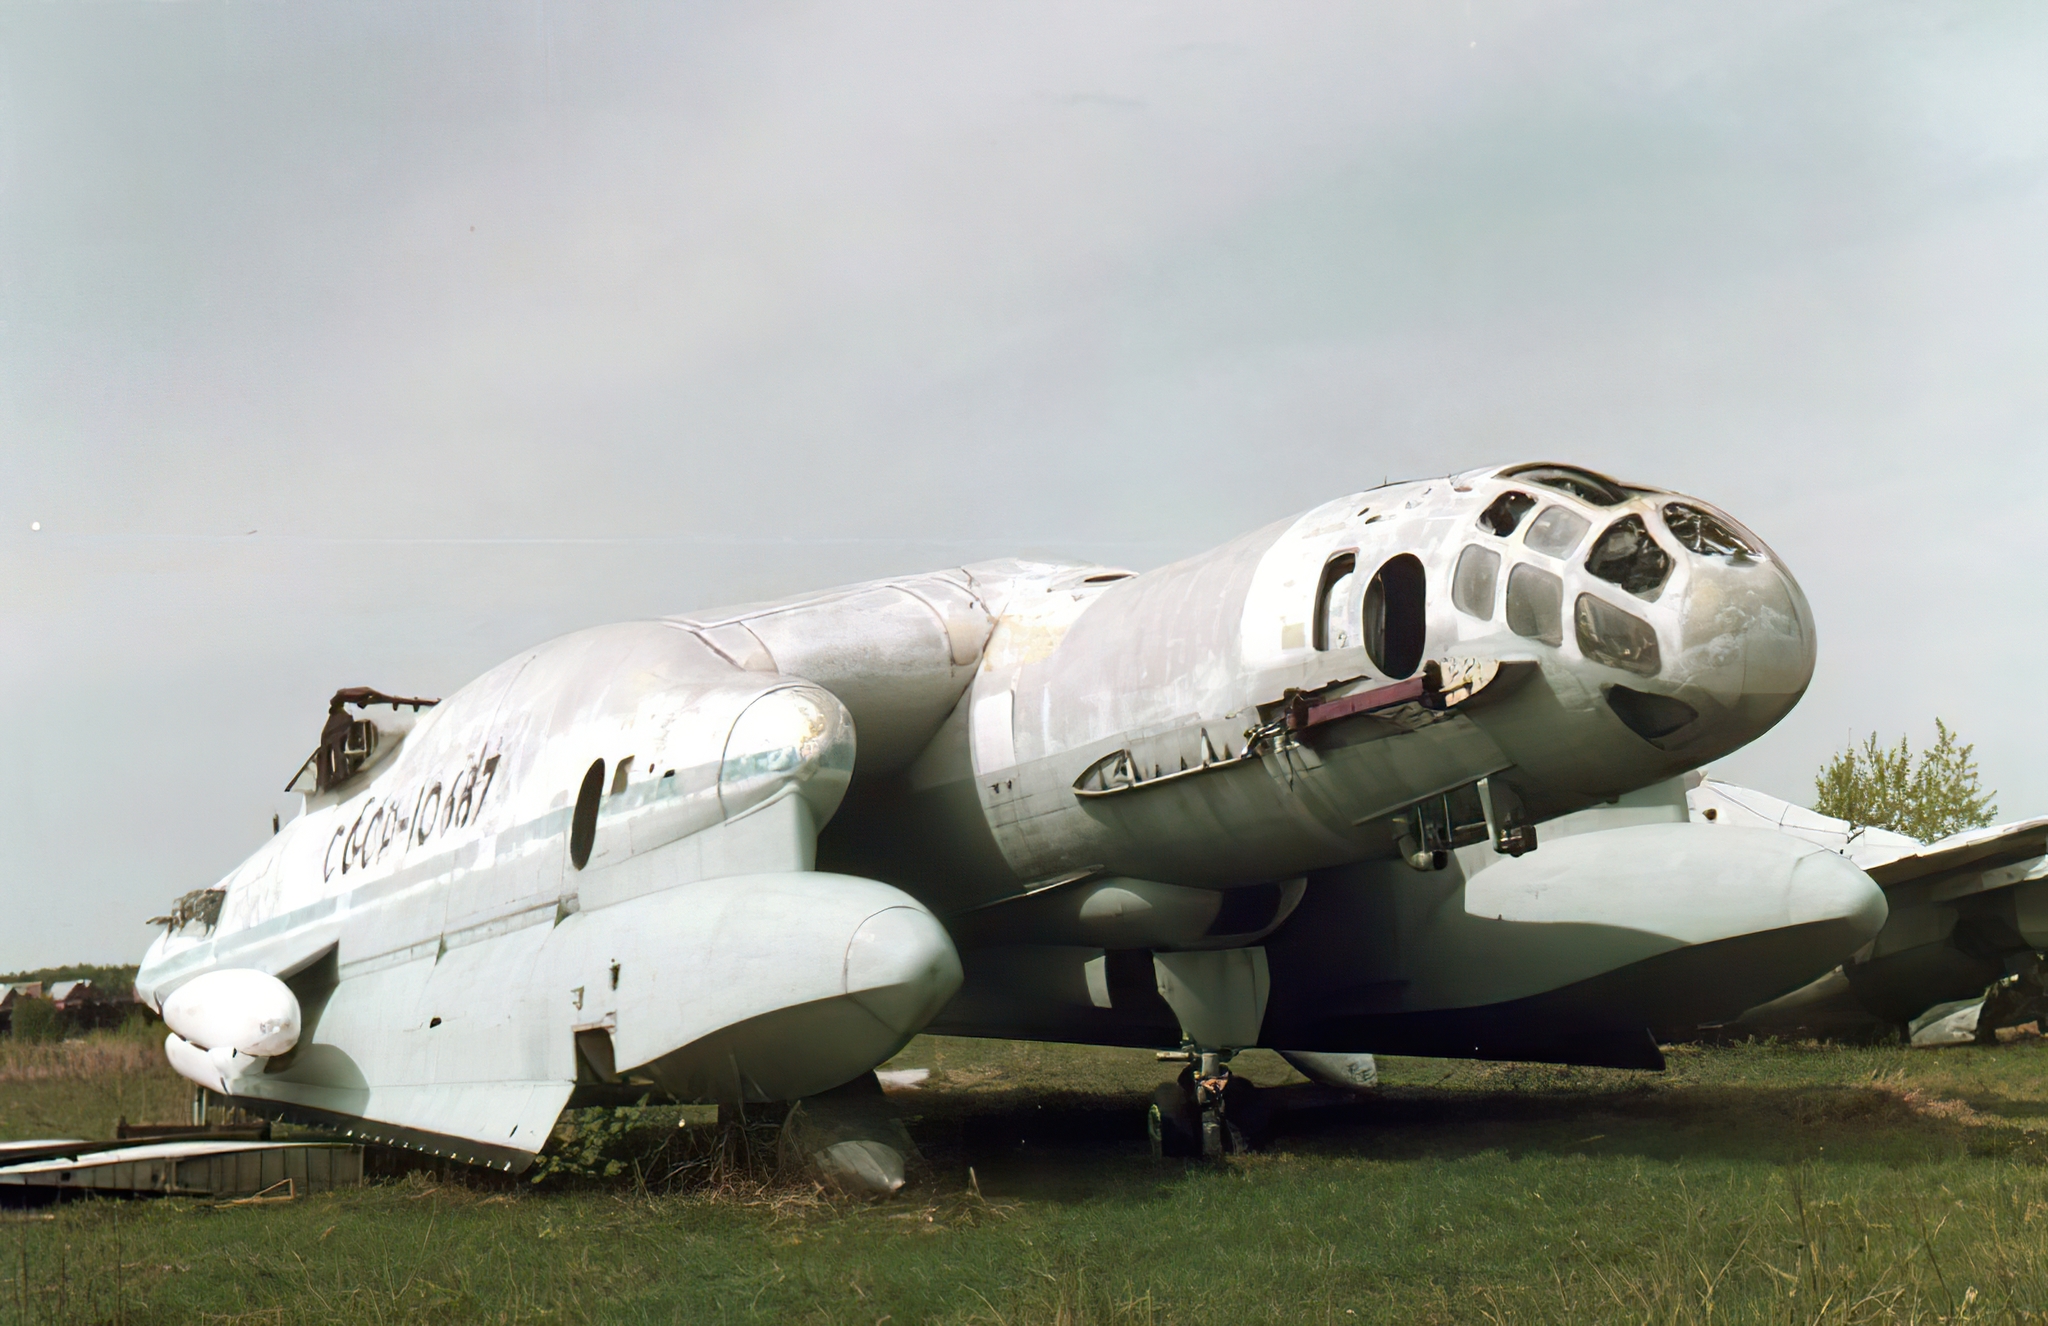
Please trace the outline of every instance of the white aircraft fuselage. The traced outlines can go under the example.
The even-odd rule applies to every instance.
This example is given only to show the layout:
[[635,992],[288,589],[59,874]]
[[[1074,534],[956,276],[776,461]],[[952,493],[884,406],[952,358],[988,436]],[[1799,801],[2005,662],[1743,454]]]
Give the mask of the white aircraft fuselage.
[[[181,1041],[181,1069],[241,1102],[484,1163],[523,1165],[578,1086],[640,1081],[683,1098],[770,1102],[821,1091],[867,1071],[921,1030],[1136,1044],[1407,1052],[1651,1064],[1646,1000],[1747,1008],[1821,973],[1874,934],[1884,908],[1869,880],[1834,857],[1758,831],[1738,872],[1715,866],[1731,835],[1663,823],[1632,858],[1535,841],[1534,824],[1674,778],[1755,738],[1795,704],[1814,666],[1813,620],[1795,580],[1756,537],[1703,503],[1558,466],[1522,466],[1359,492],[1146,574],[1068,563],[992,562],[749,606],[582,630],[521,653],[430,708],[371,701],[301,814],[214,888],[184,900],[146,956],[138,986],[155,1002],[207,971],[248,971],[291,991],[301,1030],[282,1054]],[[1669,975],[1687,952],[1733,965],[1722,990]]]

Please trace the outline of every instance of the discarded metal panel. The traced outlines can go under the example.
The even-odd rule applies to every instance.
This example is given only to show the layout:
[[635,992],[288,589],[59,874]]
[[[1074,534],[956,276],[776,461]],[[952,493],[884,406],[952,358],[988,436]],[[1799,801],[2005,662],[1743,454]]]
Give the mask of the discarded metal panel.
[[79,1139],[29,1139],[0,1143],[0,1165],[19,1164],[52,1156],[76,1154],[80,1149],[100,1145]]
[[359,1185],[363,1176],[363,1147],[354,1144],[321,1142],[209,1142],[185,1141],[91,1150],[96,1144],[70,1148],[68,1153],[0,1167],[0,1189],[34,1190],[36,1196],[80,1192],[231,1197],[251,1195],[287,1184],[297,1195]]

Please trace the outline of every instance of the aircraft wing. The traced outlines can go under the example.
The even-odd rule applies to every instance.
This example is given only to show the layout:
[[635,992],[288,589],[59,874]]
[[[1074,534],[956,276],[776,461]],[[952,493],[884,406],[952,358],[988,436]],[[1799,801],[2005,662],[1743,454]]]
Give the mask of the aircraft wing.
[[1912,890],[1920,900],[1937,901],[2006,886],[2027,878],[2048,852],[2048,817],[1967,831],[1865,870],[1890,895],[1896,890]]
[[1892,898],[1894,906],[1945,900],[2012,885],[2032,876],[2048,851],[2048,817],[1973,829],[1924,845],[1904,835],[1823,815],[1752,789],[1704,777],[1687,792],[1692,818],[1727,825],[1773,828],[1838,852],[1864,871]]

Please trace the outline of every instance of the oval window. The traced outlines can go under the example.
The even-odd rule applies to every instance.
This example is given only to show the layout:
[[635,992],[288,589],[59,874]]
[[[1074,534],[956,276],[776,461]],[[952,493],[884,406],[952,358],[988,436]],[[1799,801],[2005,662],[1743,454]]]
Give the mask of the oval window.
[[600,799],[604,789],[605,760],[599,758],[589,768],[579,790],[572,816],[569,849],[571,862],[578,871],[587,866],[593,847]]
[[1481,620],[1491,620],[1494,612],[1498,575],[1501,559],[1496,551],[1476,545],[1468,545],[1462,552],[1456,565],[1453,578],[1453,603],[1460,610]]
[[[1653,741],[1677,732],[1697,719],[1699,714],[1693,707],[1674,697],[1637,691],[1625,686],[1615,685],[1607,688],[1607,700],[1611,708],[1626,726],[1646,740]],[[1710,808],[1705,813],[1710,820],[1716,813]]]
[[1426,643],[1426,574],[1420,559],[1403,553],[1383,564],[1366,589],[1362,614],[1366,648],[1374,665],[1388,677],[1398,679],[1411,675],[1421,663]]
[[1514,478],[1523,482],[1537,484],[1570,494],[1592,504],[1604,507],[1618,505],[1628,500],[1629,490],[1615,481],[1589,471],[1562,465],[1538,464],[1520,467],[1501,473],[1500,478]]
[[1562,644],[1562,583],[1558,576],[1531,565],[1523,564],[1514,567],[1509,576],[1506,600],[1506,622],[1515,633],[1553,646]]

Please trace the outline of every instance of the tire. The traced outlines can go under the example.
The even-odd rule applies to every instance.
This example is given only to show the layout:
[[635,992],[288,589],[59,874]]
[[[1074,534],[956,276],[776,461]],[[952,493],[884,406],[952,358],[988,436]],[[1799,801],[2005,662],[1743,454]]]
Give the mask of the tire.
[[1199,1111],[1176,1084],[1163,1084],[1155,1090],[1148,1112],[1148,1130],[1155,1158],[1199,1158],[1201,1150]]
[[1258,1086],[1234,1075],[1225,1088],[1223,1100],[1223,1113],[1228,1132],[1229,1150],[1242,1153],[1260,1148],[1271,1134],[1272,1106]]

